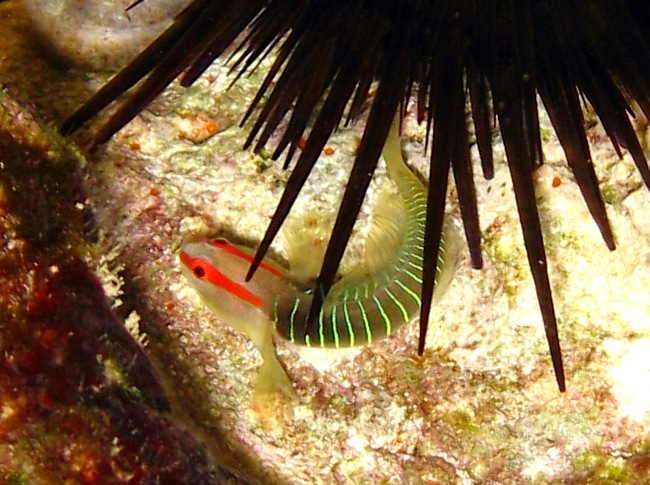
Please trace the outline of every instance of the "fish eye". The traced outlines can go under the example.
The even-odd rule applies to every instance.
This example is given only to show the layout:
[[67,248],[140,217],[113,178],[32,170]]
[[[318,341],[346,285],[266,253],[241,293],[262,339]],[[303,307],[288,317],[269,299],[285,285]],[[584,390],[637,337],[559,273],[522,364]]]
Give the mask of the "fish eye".
[[193,267],[192,271],[194,275],[195,276],[200,279],[202,279],[205,277],[206,273],[205,269],[200,265],[197,265]]

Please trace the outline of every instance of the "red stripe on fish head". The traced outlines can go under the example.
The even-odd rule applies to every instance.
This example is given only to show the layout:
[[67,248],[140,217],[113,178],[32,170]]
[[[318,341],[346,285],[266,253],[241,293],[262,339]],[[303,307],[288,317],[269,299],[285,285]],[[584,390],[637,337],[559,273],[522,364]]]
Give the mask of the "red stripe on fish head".
[[[253,262],[253,256],[250,254],[242,250],[225,239],[220,238],[214,240],[208,241],[208,244],[218,249],[224,250],[249,262]],[[259,268],[266,270],[277,276],[281,276],[281,272],[277,269],[264,262],[260,262]]]
[[239,298],[257,307],[263,307],[263,301],[261,297],[255,294],[243,285],[231,279],[225,275],[206,260],[200,257],[193,258],[184,251],[180,251],[180,260],[192,273],[196,278],[202,281],[206,281],[220,287]]

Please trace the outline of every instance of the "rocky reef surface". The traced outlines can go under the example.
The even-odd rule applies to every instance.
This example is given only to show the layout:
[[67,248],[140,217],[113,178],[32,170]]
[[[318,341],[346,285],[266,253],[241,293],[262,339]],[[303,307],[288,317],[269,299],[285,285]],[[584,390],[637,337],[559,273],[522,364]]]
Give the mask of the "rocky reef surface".
[[[83,158],[87,132],[66,141],[53,132],[65,117],[108,78],[59,61],[29,39],[31,20],[22,6],[11,0],[0,3],[0,69],[0,191],[0,405],[0,477],[10,483],[394,483],[641,483],[650,472],[650,270],[650,197],[628,157],[619,160],[596,122],[589,129],[593,153],[619,249],[609,253],[586,209],[547,121],[543,122],[546,162],[535,174],[568,380],[565,395],[557,390],[523,246],[508,172],[496,138],[496,175],[490,182],[476,175],[485,259],[483,271],[471,270],[464,245],[454,279],[433,313],[425,356],[416,357],[417,325],[410,324],[385,341],[347,352],[306,351],[278,341],[278,351],[299,396],[297,403],[270,403],[263,413],[249,406],[259,359],[252,344],[206,311],[179,273],[176,250],[185,236],[219,234],[254,244],[261,236],[287,179],[279,161],[242,149],[248,128],[237,126],[259,83],[261,73],[242,79],[230,89],[226,66],[217,63],[189,90],[173,86],[105,146]],[[360,128],[355,123],[335,136],[301,195],[292,218],[306,224],[327,225],[343,188]],[[404,151],[412,167],[426,175],[423,129],[409,117],[404,127]],[[379,190],[391,182],[379,171],[346,263],[349,268],[362,253],[364,233]],[[453,187],[448,210],[452,224],[460,224]],[[279,259],[286,256],[281,237],[272,249]]]

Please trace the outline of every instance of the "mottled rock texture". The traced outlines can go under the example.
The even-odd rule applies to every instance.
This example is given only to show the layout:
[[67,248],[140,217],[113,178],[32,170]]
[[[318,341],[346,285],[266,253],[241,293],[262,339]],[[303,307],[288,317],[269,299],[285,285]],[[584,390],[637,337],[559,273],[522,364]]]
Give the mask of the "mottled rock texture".
[[[175,252],[182,238],[194,233],[223,234],[253,243],[260,237],[287,178],[277,162],[241,149],[248,128],[237,125],[260,80],[258,74],[239,81],[229,92],[225,66],[217,64],[189,91],[173,86],[79,169],[77,161],[58,166],[49,160],[68,152],[63,141],[52,142],[16,141],[13,126],[4,132],[4,143],[36,155],[34,171],[8,163],[22,159],[2,150],[2,259],[5,327],[21,324],[26,330],[1,339],[19,359],[3,363],[3,456],[0,467],[6,478],[31,482],[34,456],[46,465],[73,428],[80,443],[73,450],[88,450],[84,463],[59,461],[51,476],[69,478],[75,483],[93,483],[82,474],[91,468],[96,483],[107,483],[115,474],[113,437],[137,428],[138,432],[121,450],[120,468],[154,471],[157,462],[195,473],[179,483],[227,483],[215,465],[220,462],[253,483],[416,483],[643,483],[650,471],[650,368],[649,237],[646,225],[650,202],[629,159],[618,160],[598,125],[590,129],[596,163],[619,245],[615,252],[608,252],[584,206],[554,136],[545,134],[546,164],[535,173],[568,378],[566,395],[557,391],[523,247],[509,178],[504,160],[497,160],[494,180],[477,179],[486,269],[473,272],[464,253],[455,278],[432,318],[425,356],[416,358],[417,325],[409,325],[388,340],[348,353],[305,352],[279,341],[279,353],[300,398],[294,405],[272,404],[264,415],[249,406],[258,358],[251,343],[211,316],[181,277]],[[10,32],[12,42],[1,46],[0,78],[32,105],[37,115],[55,125],[107,78],[58,67],[23,38],[28,19],[12,1],[0,4],[0,29]],[[294,218],[322,223],[335,208],[360,128],[354,125],[335,136],[299,201]],[[74,317],[80,311],[94,322],[111,308],[96,302],[100,291],[81,258],[102,278],[117,319],[126,321],[135,340],[128,339],[112,319],[79,328]],[[404,150],[413,167],[423,171],[423,127],[408,119],[404,128]],[[353,264],[363,245],[363,231],[378,190],[390,182],[379,173],[348,264]],[[16,301],[38,295],[38,312],[32,314]],[[124,355],[135,355],[144,362],[139,373],[125,363]],[[448,212],[455,224],[459,218],[453,188]],[[25,211],[36,214],[24,230],[19,223]],[[32,273],[14,262],[39,260]],[[169,400],[169,415],[159,415],[160,401]],[[279,258],[285,253],[280,239],[273,249]],[[46,442],[27,455],[25,446]],[[119,380],[106,369],[114,361]],[[18,459],[5,453],[24,450]],[[138,443],[152,444],[144,454]],[[167,384],[162,392],[155,375]],[[133,483],[148,483],[137,475]]]

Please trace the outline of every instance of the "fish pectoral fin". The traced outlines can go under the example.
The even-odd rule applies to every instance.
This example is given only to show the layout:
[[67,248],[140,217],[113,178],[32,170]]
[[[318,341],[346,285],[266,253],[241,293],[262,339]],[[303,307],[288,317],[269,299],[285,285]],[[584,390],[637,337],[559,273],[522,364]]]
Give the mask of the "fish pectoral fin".
[[263,356],[264,360],[258,372],[256,385],[253,399],[255,402],[268,400],[270,394],[279,392],[291,400],[297,399],[297,396],[285,370],[277,359],[274,353]]
[[269,355],[263,356],[264,360],[258,371],[255,388],[252,397],[249,410],[256,421],[264,428],[275,428],[292,419],[295,404],[298,398],[284,369],[273,352]]
[[284,369],[278,360],[276,354],[272,336],[273,330],[273,324],[269,319],[265,319],[243,329],[256,346],[263,360],[263,362],[258,371],[257,380],[254,399],[278,391],[293,400],[297,397],[291,383]]

